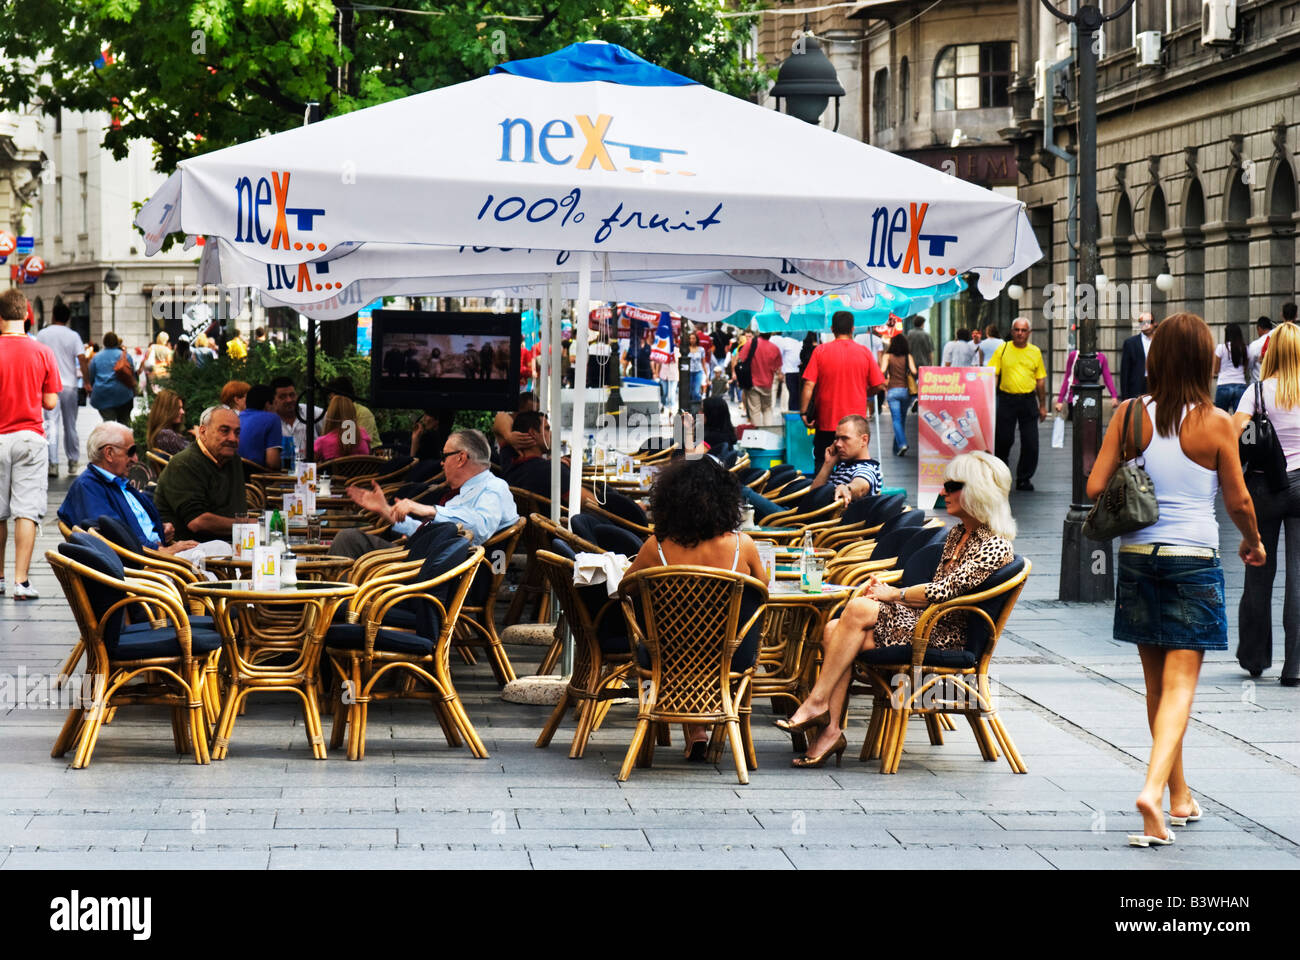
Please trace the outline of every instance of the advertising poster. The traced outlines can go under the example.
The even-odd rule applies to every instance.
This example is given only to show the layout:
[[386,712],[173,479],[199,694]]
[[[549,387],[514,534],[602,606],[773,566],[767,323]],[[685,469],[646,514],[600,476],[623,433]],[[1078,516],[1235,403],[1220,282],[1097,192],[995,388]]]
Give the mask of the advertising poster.
[[992,452],[994,439],[994,397],[996,373],[992,367],[920,367],[918,381],[918,470],[918,508],[932,508],[942,493],[943,475],[948,461],[957,455],[977,451]]

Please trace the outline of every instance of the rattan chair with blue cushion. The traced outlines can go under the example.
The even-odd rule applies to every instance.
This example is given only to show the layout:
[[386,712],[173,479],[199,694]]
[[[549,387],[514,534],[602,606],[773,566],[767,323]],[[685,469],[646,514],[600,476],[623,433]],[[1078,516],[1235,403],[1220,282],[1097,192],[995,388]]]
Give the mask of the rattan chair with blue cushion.
[[602,722],[612,700],[633,695],[627,687],[632,662],[626,624],[617,597],[610,598],[606,584],[579,586],[574,583],[574,554],[565,542],[557,539],[552,543],[553,551],[539,551],[538,559],[547,582],[558,597],[561,613],[573,636],[574,648],[573,671],[560,701],[552,712],[535,745],[540,749],[548,746],[565,714],[572,707],[577,707],[577,723],[570,749],[570,758],[581,758],[589,739]]
[[[651,766],[656,738],[649,735],[651,724],[692,723],[724,728],[732,749],[739,783],[748,783],[748,768],[756,766],[749,729],[751,683],[767,596],[767,585],[742,573],[692,565],[672,565],[645,569],[623,579],[619,589],[625,620],[636,647],[639,706],[636,728],[618,778],[626,781],[633,765]],[[721,738],[715,736],[715,755],[720,752]]]
[[[220,652],[221,636],[213,629],[194,626],[173,583],[146,571],[127,572],[117,556],[103,540],[76,533],[73,539],[46,554],[73,612],[87,653],[88,668],[80,702],[72,707],[50,755],[61,758],[75,742],[74,769],[88,766],[108,712],[122,706],[159,705],[171,707],[174,745],[178,753],[192,752],[197,764],[209,763],[209,717],[215,713],[215,689],[210,688],[206,662]],[[124,624],[128,609],[138,614],[140,623],[130,629]]]
[[[972,592],[926,608],[918,620],[910,647],[889,646],[860,653],[855,662],[853,692],[871,692],[874,706],[860,759],[880,758],[882,773],[897,773],[910,715],[964,715],[970,724],[984,761],[997,761],[1000,744],[1014,773],[1028,772],[999,716],[988,680],[988,668],[997,643],[1033,566],[1019,555],[1010,563],[993,573]],[[929,650],[929,638],[936,623],[962,610],[967,614],[966,643],[959,649]],[[926,724],[935,743],[936,725]]]
[[528,521],[521,516],[513,523],[499,530],[483,543],[485,562],[477,568],[474,581],[461,612],[454,643],[461,650],[482,648],[486,650],[495,679],[500,687],[516,679],[516,675],[496,628],[495,604],[506,571]]
[[[456,537],[433,544],[413,582],[377,582],[363,584],[349,604],[349,613],[357,615],[354,622],[332,624],[325,636],[325,651],[337,679],[333,697],[334,721],[330,747],[341,745],[345,727],[348,735],[348,758],[355,761],[364,758],[369,703],[374,700],[415,699],[431,701],[449,745],[456,748],[466,741],[475,757],[486,758],[488,753],[463,707],[449,671],[449,653],[458,618],[473,581],[473,574],[484,555],[482,547],[471,547],[465,538]],[[390,673],[412,677],[424,686],[399,682],[392,688],[380,689],[380,681]],[[391,625],[400,606],[401,618],[409,627]]]

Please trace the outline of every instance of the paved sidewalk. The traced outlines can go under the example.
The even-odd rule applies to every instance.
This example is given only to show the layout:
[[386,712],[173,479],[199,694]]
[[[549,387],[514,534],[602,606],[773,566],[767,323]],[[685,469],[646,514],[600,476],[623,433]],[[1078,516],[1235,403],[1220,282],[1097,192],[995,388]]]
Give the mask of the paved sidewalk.
[[[1178,868],[1300,868],[1300,758],[1299,691],[1278,686],[1276,669],[1252,684],[1228,653],[1207,658],[1185,747],[1187,774],[1207,817],[1179,831],[1174,847],[1144,850],[1127,848],[1123,835],[1140,826],[1131,805],[1141,785],[1149,745],[1137,652],[1110,639],[1111,606],[1056,602],[1061,526],[1069,491],[1069,450],[1051,451],[1047,424],[1035,493],[1013,495],[1021,532],[1016,546],[1034,562],[1034,572],[994,661],[1003,718],[1030,770],[1014,776],[1004,760],[985,764],[964,726],[931,747],[920,724],[912,725],[899,774],[886,778],[858,760],[868,704],[857,703],[843,769],[792,770],[789,743],[757,704],[754,729],[760,763],[748,786],[737,786],[729,754],[717,767],[685,764],[677,749],[660,748],[654,769],[634,771],[626,785],[614,780],[632,727],[633,709],[615,706],[582,760],[567,759],[568,722],[546,752],[532,747],[548,709],[502,703],[485,666],[452,668],[491,758],[480,762],[447,747],[426,707],[385,705],[372,709],[366,761],[311,760],[298,707],[287,699],[254,698],[235,729],[229,759],[203,768],[174,755],[166,715],[122,716],[103,732],[91,767],[77,772],[48,756],[63,713],[7,706],[0,713],[0,868],[287,868],[315,867],[634,868]],[[75,639],[75,629],[54,577],[42,561],[33,578],[43,598],[27,605],[0,598],[0,674],[54,672]],[[1232,528],[1221,515],[1232,624],[1242,581]],[[887,483],[915,486],[915,459],[885,463]],[[41,554],[59,539],[51,520],[38,541]],[[525,673],[538,654],[519,647],[515,662]],[[51,515],[68,483],[59,479],[51,488]],[[1280,621],[1281,582],[1275,590],[1275,619]]]

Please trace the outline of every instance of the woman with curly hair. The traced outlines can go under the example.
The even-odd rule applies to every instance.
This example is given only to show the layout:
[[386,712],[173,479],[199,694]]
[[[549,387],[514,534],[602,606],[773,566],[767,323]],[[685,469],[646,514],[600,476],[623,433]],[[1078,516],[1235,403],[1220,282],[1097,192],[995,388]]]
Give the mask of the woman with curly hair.
[[158,391],[152,402],[147,423],[146,436],[148,448],[161,451],[170,456],[183,450],[191,443],[179,431],[184,427],[184,408],[182,398],[169,388]]
[[[739,531],[743,501],[739,480],[710,457],[677,460],[660,471],[650,495],[656,532],[647,539],[624,576],[644,569],[669,565],[696,565],[739,572],[766,582],[768,577],[752,538]],[[761,617],[733,655],[731,669],[738,672],[753,666],[757,657]],[[686,740],[686,757],[694,762],[704,760],[710,731],[706,725],[687,725],[684,729]]]

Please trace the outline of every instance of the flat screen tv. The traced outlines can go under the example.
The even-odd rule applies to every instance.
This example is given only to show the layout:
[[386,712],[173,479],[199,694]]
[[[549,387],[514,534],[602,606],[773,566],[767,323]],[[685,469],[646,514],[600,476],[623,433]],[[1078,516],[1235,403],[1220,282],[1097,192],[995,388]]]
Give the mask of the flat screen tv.
[[518,402],[521,343],[521,314],[375,310],[372,322],[372,399],[381,408],[516,410]]

